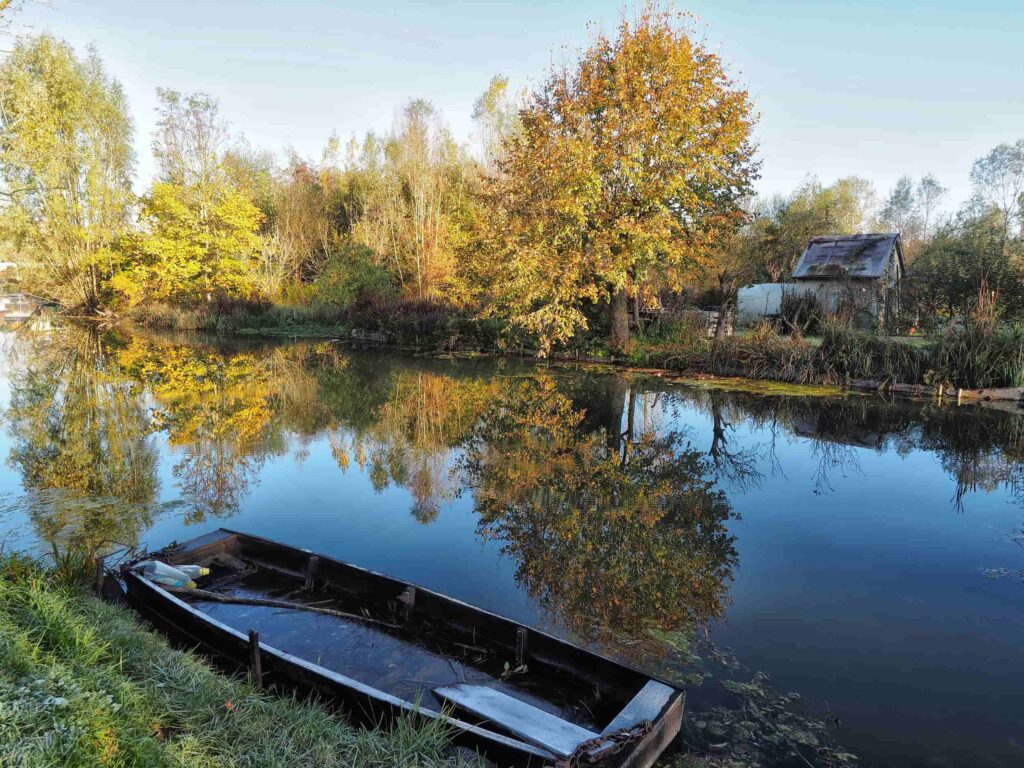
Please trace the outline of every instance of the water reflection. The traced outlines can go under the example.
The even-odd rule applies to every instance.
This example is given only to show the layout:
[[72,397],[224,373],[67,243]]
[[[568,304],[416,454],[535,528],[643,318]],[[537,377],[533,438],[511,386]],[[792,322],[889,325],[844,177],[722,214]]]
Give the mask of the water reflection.
[[110,349],[94,334],[76,332],[51,336],[46,344],[19,345],[8,359],[12,364],[10,405],[5,420],[13,442],[8,460],[21,474],[24,488],[31,492],[19,501],[41,540],[92,556],[100,549],[120,542],[136,543],[140,533],[153,523],[158,482],[156,472],[157,456],[150,439],[152,425],[144,405],[140,383],[123,375]]
[[[474,496],[481,536],[497,538],[516,563],[517,578],[541,605],[578,635],[592,638],[597,630],[636,637],[649,628],[676,628],[719,617],[736,554],[725,524],[730,514],[724,494],[716,490],[705,458],[676,431],[660,433],[651,425],[636,424],[636,392],[630,389],[625,431],[620,431],[621,420],[612,419],[609,430],[582,431],[584,415],[548,376],[516,381],[493,402],[472,432],[462,463],[465,484]],[[625,389],[611,381],[612,413],[621,413],[626,401]]]
[[[65,327],[54,332],[19,335],[3,342],[0,398],[7,379],[6,460],[17,476],[17,494],[0,482],[0,507],[57,549],[87,553],[136,544],[159,524],[162,539],[199,533],[241,514],[241,527],[356,560],[384,569],[472,599],[471,579],[479,579],[495,608],[587,640],[676,679],[694,682],[708,672],[684,668],[693,657],[726,658],[696,644],[709,625],[715,639],[746,616],[754,633],[778,641],[763,656],[789,659],[801,626],[837,626],[860,604],[871,620],[843,626],[887,653],[890,638],[909,637],[901,613],[917,611],[915,622],[939,621],[922,645],[937,643],[948,617],[943,606],[959,583],[943,583],[940,599],[932,600],[933,573],[956,572],[973,591],[984,567],[1016,576],[1019,563],[974,540],[968,553],[959,525],[992,513],[996,499],[1024,503],[1024,419],[1013,414],[857,396],[822,398],[771,396],[667,385],[659,379],[618,374],[590,374],[507,361],[447,361],[354,353],[331,343],[243,344]],[[944,494],[915,509],[869,509],[860,499],[872,492],[878,508],[900,494],[908,479],[885,474],[904,459]],[[926,535],[933,558],[912,602],[888,605],[886,596],[903,592],[909,539]],[[774,582],[757,595],[779,602],[751,609],[750,571]],[[902,663],[892,671],[896,693],[924,685]],[[992,601],[992,621],[1013,622],[1014,594]],[[742,705],[777,710],[782,698],[766,698],[759,681]],[[992,523],[1000,540],[1020,526],[1019,506]],[[310,529],[293,535],[277,522],[298,510]],[[982,653],[949,645],[955,658],[984,658],[1000,637],[992,637]],[[388,505],[399,505],[383,534],[372,517]],[[966,623],[979,606],[972,592],[956,610]],[[772,740],[757,732],[746,743],[775,743],[781,715],[771,717]],[[843,636],[817,637],[818,648],[842,648]],[[821,727],[790,722],[792,733],[822,733]],[[730,690],[715,692],[704,713],[716,710]],[[687,707],[698,712],[704,690],[694,688]],[[847,708],[871,697],[852,686]],[[344,498],[352,508],[336,511],[328,502]],[[841,651],[854,665],[861,647]],[[709,729],[702,744],[725,738]]]

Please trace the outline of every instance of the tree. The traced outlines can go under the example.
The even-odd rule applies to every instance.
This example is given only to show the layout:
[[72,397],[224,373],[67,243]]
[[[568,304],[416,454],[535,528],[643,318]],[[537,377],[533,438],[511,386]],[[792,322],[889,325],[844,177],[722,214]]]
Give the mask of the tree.
[[159,165],[161,180],[174,185],[209,187],[224,178],[222,162],[230,139],[227,123],[220,115],[217,100],[201,92],[185,95],[169,89],[157,88],[159,118],[152,148]]
[[948,191],[933,175],[929,174],[919,180],[916,192],[917,203],[921,216],[922,235],[926,240],[931,237],[937,211]]
[[879,222],[882,228],[889,232],[900,232],[905,254],[909,252],[913,255],[921,238],[922,218],[913,181],[910,176],[903,175],[897,182],[880,211]]
[[1001,248],[1005,249],[1011,235],[1011,227],[1021,214],[1024,203],[1024,138],[1013,144],[1003,143],[994,148],[985,156],[975,161],[971,171],[970,177],[976,193],[981,199],[998,210],[1001,219],[1002,229],[1000,240]]
[[376,253],[408,297],[423,300],[436,298],[448,289],[456,268],[456,252],[462,240],[460,216],[469,199],[469,186],[474,175],[465,152],[454,140],[433,105],[422,99],[409,101],[398,117],[390,135],[384,139],[368,135],[355,162],[360,186],[359,216],[352,229],[352,239]]
[[0,198],[3,202],[3,224],[8,238],[14,240],[24,272],[32,286],[64,303],[93,313],[99,306],[101,284],[113,268],[112,246],[128,225],[132,200],[131,181],[134,159],[131,145],[132,125],[121,86],[107,75],[95,50],[80,60],[68,44],[45,35],[20,39],[0,69]]
[[733,273],[742,281],[780,282],[789,278],[796,263],[811,238],[831,234],[851,234],[866,230],[872,217],[875,201],[874,189],[868,181],[857,177],[844,177],[826,187],[815,176],[810,176],[790,195],[775,195],[765,200],[756,200],[749,204],[749,218],[735,242],[725,247],[726,266],[731,265]]
[[124,248],[128,255],[128,265],[111,279],[111,286],[132,305],[147,301],[166,301],[185,304],[213,301],[213,297],[231,299],[244,298],[255,292],[256,258],[260,245],[258,230],[263,215],[245,196],[230,188],[220,188],[211,195],[205,188],[197,186],[184,187],[160,181],[143,200],[140,218],[146,230],[127,239]]
[[614,38],[598,33],[573,66],[555,67],[521,112],[522,131],[506,145],[502,177],[493,181],[491,225],[485,244],[491,251],[493,311],[509,311],[516,323],[539,336],[543,353],[587,326],[585,307],[592,303],[609,309],[612,348],[620,352],[628,341],[628,295],[653,278],[673,288],[710,267],[712,244],[741,221],[740,199],[748,193],[757,170],[750,136],[754,120],[748,96],[729,77],[720,58],[695,39],[685,18],[650,5],[633,21],[623,18]]
[[508,77],[497,75],[492,78],[487,89],[475,102],[472,117],[478,128],[481,143],[483,168],[486,174],[493,175],[499,171],[504,147],[521,128],[518,113],[508,94]]
[[185,96],[170,90],[158,89],[160,119],[152,147],[159,164],[159,177],[142,201],[140,216],[141,231],[125,239],[121,249],[126,257],[124,266],[111,280],[111,286],[132,305],[153,300],[192,304],[205,300],[246,298],[256,292],[258,272],[257,256],[262,248],[258,230],[265,217],[250,199],[267,184],[259,165],[264,162],[247,154],[244,147],[229,157],[227,125],[220,116],[216,100],[202,93]]
[[908,301],[927,325],[943,317],[950,322],[969,316],[975,311],[982,288],[996,292],[998,313],[1004,317],[1020,317],[1024,312],[1024,277],[1019,262],[1005,246],[1004,215],[998,208],[982,206],[979,210],[968,208],[960,213],[957,219],[936,234],[913,263],[908,274]]

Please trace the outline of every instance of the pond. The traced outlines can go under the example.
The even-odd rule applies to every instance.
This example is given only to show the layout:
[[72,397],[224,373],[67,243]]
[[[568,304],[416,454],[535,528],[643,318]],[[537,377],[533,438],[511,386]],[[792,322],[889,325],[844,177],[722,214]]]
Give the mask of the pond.
[[1016,766],[1024,764],[1024,549],[1024,418],[1015,414],[864,396],[782,396],[672,384],[651,376],[589,371],[510,360],[449,360],[350,350],[332,343],[244,344],[70,327],[0,334],[0,531],[5,549],[108,551],[124,545],[155,547],[224,526],[302,546],[411,581],[597,647],[689,685],[686,740],[694,749],[746,755],[767,765],[844,764],[840,745],[867,766]]

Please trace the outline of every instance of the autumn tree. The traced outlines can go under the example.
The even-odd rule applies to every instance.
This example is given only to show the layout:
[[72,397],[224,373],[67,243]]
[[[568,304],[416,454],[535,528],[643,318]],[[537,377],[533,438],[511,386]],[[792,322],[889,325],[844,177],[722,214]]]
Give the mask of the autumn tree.
[[230,188],[220,188],[209,194],[195,186],[183,187],[168,183],[156,183],[142,201],[140,220],[144,230],[126,240],[123,248],[128,254],[128,264],[111,279],[111,287],[132,306],[147,301],[164,301],[186,305],[211,301],[215,298],[231,299],[246,298],[254,290],[260,239],[257,232],[263,215],[245,196]]
[[71,306],[90,312],[98,309],[102,284],[113,268],[112,246],[128,225],[132,200],[131,181],[134,159],[131,145],[132,125],[121,86],[107,75],[94,49],[80,59],[67,44],[47,35],[20,39],[0,68],[0,165],[2,221],[6,237],[14,242],[23,273],[36,288]]
[[398,116],[390,135],[384,138],[369,135],[353,165],[360,172],[362,186],[360,210],[352,231],[352,240],[370,248],[394,277],[408,298],[433,299],[445,293],[455,268],[455,253],[461,238],[459,219],[460,208],[467,203],[473,174],[465,152],[454,140],[434,107],[427,101],[417,99],[409,102]]
[[587,326],[584,309],[590,304],[608,308],[613,349],[622,351],[628,340],[628,294],[654,277],[675,288],[710,266],[712,244],[742,219],[738,203],[757,175],[750,133],[755,120],[747,94],[727,74],[722,60],[694,36],[689,19],[650,4],[635,20],[623,19],[613,37],[598,32],[575,63],[555,67],[521,112],[522,130],[506,146],[502,177],[494,182],[493,231],[488,241],[493,266],[492,311],[509,311],[516,323],[540,337],[543,352]]
[[244,298],[255,292],[260,246],[259,229],[264,217],[250,197],[257,179],[237,157],[233,165],[226,162],[229,134],[215,100],[204,94],[185,95],[159,88],[160,115],[152,149],[159,165],[159,176],[141,202],[140,231],[127,238],[121,250],[126,254],[124,267],[111,279],[111,286],[132,305],[147,301],[166,301],[187,304],[222,298]]

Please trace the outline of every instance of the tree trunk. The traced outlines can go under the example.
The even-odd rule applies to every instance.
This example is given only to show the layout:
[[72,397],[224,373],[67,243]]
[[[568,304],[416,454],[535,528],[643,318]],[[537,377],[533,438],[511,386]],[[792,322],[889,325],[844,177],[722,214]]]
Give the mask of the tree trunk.
[[615,354],[621,354],[625,352],[629,339],[628,297],[625,288],[613,289],[610,305],[610,349]]
[[728,316],[732,299],[732,277],[726,273],[719,273],[720,293],[719,314],[715,330],[715,342],[725,339],[728,321]]
[[606,443],[609,451],[618,454],[622,446],[623,430],[623,417],[626,403],[627,389],[627,382],[624,376],[616,374],[607,377],[607,386],[605,402],[606,406],[604,414],[605,418]]
[[640,331],[640,295],[638,290],[634,298],[633,305],[633,324],[635,333]]

